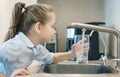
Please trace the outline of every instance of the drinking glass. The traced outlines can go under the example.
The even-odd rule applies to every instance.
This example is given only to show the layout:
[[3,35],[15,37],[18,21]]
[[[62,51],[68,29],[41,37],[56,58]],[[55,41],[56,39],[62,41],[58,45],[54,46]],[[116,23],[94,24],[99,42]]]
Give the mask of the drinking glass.
[[86,47],[84,46],[89,47],[89,35],[83,35],[85,36],[79,35],[75,35],[74,39],[74,43],[78,44],[77,45],[77,49],[78,48],[76,52],[76,63],[83,64],[87,64],[88,62],[88,50],[83,48]]

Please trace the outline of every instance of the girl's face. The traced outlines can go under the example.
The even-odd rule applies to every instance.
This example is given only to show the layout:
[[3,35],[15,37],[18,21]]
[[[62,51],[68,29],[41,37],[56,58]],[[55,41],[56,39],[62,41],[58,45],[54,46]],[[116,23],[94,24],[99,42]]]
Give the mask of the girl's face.
[[56,32],[55,27],[55,14],[53,13],[48,13],[49,19],[49,21],[44,25],[42,25],[42,28],[40,34],[41,32],[41,37],[40,35],[42,42],[50,42],[51,41],[53,36]]

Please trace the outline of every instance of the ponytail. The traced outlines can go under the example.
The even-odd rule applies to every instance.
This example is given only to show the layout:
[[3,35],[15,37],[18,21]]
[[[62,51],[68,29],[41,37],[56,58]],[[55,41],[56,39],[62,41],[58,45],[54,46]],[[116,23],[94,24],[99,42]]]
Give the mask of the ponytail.
[[21,21],[24,9],[23,11],[24,8],[25,10],[25,3],[17,2],[19,3],[16,3],[13,9],[12,14],[12,22],[7,33],[4,41],[8,41],[6,40],[13,38],[19,31],[19,25]]

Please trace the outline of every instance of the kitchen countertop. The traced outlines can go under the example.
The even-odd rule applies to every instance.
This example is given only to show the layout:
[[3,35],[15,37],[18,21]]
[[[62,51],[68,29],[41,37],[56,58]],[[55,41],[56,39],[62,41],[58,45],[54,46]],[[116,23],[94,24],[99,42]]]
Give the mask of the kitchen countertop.
[[[41,73],[37,74],[39,73],[25,76],[16,76],[19,77],[119,77],[120,75],[120,73],[114,74],[55,74]],[[64,61],[59,63],[57,64],[75,64],[75,62],[71,61]],[[102,62],[100,61],[89,61],[89,63],[95,63],[99,64]],[[108,62],[109,65],[113,67],[115,66],[115,65],[114,61],[113,63]]]

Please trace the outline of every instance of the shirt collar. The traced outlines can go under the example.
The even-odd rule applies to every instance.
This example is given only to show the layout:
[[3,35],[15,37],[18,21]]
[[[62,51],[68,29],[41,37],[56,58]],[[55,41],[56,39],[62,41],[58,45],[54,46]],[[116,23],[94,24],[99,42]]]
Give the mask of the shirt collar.
[[19,32],[18,35],[18,37],[20,37],[24,43],[25,44],[27,45],[25,46],[32,48],[36,46],[31,42],[31,41],[23,32]]

